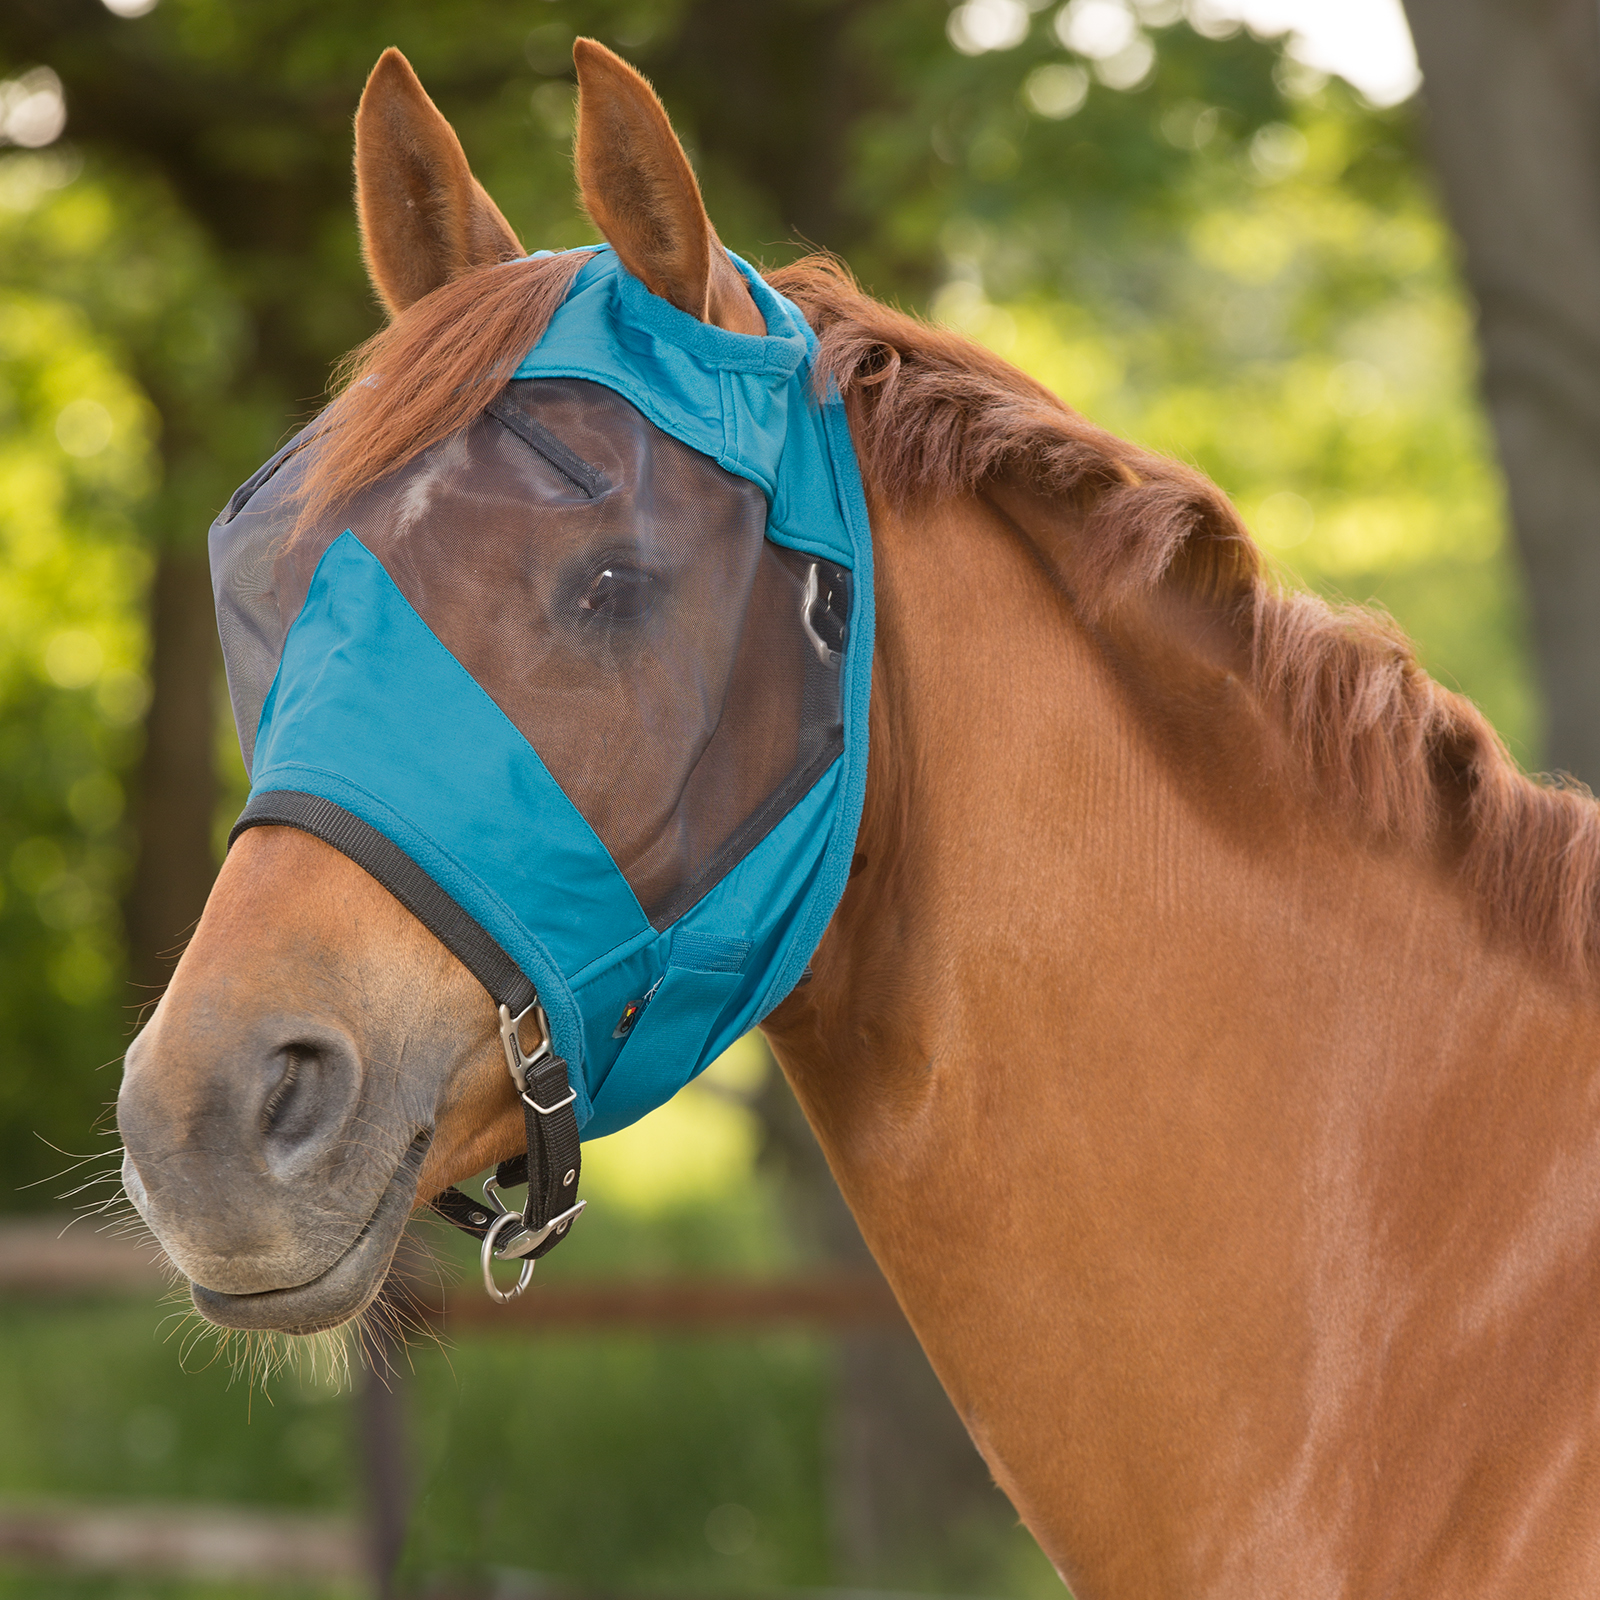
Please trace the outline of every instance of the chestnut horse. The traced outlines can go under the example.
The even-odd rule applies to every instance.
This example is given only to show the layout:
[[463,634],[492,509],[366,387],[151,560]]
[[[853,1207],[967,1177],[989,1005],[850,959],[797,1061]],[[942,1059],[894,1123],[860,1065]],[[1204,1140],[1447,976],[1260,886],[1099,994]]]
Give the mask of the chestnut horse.
[[[1589,796],[1525,780],[1472,706],[1434,685],[1383,621],[1273,589],[1226,498],[1192,471],[1109,437],[989,352],[874,303],[829,261],[772,274],[819,333],[818,367],[845,395],[870,501],[878,588],[869,785],[852,880],[803,985],[764,1026],[876,1256],[992,1472],[1080,1600],[1142,1596],[1593,1596],[1600,1589],[1600,1037],[1596,990],[1600,817]],[[234,846],[163,1001],[129,1053],[119,1109],[131,1194],[215,1321],[295,1331],[338,1323],[371,1303],[411,1204],[521,1148],[523,1129],[482,988],[409,913],[341,854],[301,832],[258,827]],[[391,51],[373,72],[357,120],[358,197],[367,261],[392,318],[356,370],[387,373],[382,412],[359,381],[337,401],[353,441],[325,495],[368,481],[465,422],[467,379],[528,348],[569,282],[571,258],[528,259],[404,61]],[[647,84],[610,53],[581,41],[578,172],[589,215],[649,289],[720,327],[761,332],[755,305],[720,251],[684,156]]]

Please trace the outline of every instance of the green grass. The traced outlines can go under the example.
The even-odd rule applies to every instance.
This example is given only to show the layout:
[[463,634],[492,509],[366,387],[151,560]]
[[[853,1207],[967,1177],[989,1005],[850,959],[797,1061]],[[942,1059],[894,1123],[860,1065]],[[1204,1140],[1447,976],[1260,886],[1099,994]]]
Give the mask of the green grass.
[[[829,1582],[823,1423],[827,1410],[829,1346],[809,1335],[654,1339],[636,1334],[477,1337],[445,1351],[419,1347],[401,1384],[409,1421],[417,1496],[404,1569],[419,1589],[447,1577],[492,1592],[502,1568],[555,1574],[577,1588],[757,1589],[823,1586]],[[149,1304],[78,1303],[0,1307],[0,1495],[220,1503],[359,1515],[354,1398],[325,1384],[282,1374],[264,1399],[217,1362],[186,1373]],[[0,1578],[0,1595],[197,1597],[262,1591],[235,1587],[53,1579]],[[707,1516],[731,1504],[748,1511],[751,1535],[734,1554],[720,1554],[707,1539]],[[279,1585],[271,1593],[317,1595],[339,1591]]]
[[[812,1336],[649,1339],[641,1336],[568,1336],[534,1342],[512,1337],[463,1344],[450,1355],[453,1374],[437,1358],[418,1363],[419,1460],[427,1464],[405,1568],[418,1583],[440,1572],[488,1581],[499,1568],[554,1574],[586,1588],[759,1591],[825,1585],[830,1582],[823,1422],[826,1415],[828,1347]],[[707,1539],[731,1515],[739,1534],[733,1553],[718,1552]]]

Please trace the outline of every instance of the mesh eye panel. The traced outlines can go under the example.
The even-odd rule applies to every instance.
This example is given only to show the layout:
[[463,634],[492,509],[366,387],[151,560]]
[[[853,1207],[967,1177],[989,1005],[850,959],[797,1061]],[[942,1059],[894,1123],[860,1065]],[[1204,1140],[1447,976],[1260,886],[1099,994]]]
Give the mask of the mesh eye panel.
[[271,677],[322,554],[346,527],[377,557],[424,621],[522,733],[605,845],[657,928],[673,922],[765,836],[842,749],[840,678],[849,577],[841,568],[780,548],[765,538],[767,507],[762,491],[661,431],[613,390],[580,379],[517,380],[476,421],[287,543],[309,450],[300,436],[240,491],[213,535],[213,568],[230,690],[247,760]]

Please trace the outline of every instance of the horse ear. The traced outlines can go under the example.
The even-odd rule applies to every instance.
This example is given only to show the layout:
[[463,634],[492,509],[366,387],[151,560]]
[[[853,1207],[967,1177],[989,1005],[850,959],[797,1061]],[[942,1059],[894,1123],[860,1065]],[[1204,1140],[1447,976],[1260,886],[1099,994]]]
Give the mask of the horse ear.
[[455,132],[425,92],[406,58],[392,47],[382,53],[365,86],[355,120],[355,160],[357,204],[365,260],[373,284],[391,315],[398,314],[430,291],[477,268],[522,256],[525,252],[504,217],[473,176]]
[[694,174],[656,93],[640,74],[597,41],[581,37],[574,45],[579,97],[575,156],[582,201],[593,221],[629,269],[654,293],[701,320],[740,333],[765,334],[765,323],[738,271],[728,259],[708,218]]

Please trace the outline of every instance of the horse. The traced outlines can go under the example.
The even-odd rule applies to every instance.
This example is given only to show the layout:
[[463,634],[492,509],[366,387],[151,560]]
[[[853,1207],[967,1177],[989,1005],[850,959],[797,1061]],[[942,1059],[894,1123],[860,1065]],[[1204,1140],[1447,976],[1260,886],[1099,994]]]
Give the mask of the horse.
[[[877,587],[868,779],[848,885],[801,984],[762,1023],[863,1233],[992,1474],[1079,1600],[1164,1596],[1577,1596],[1600,1590],[1600,995],[1600,811],[1585,792],[1524,777],[1474,706],[1429,679],[1392,623],[1275,586],[1227,497],[1193,469],[1108,435],[990,351],[871,300],[836,261],[813,257],[769,274],[816,331],[816,378],[843,398],[866,489]],[[270,825],[238,837],[160,1004],[129,1050],[118,1108],[132,1196],[208,1315],[232,1325],[301,1330],[358,1315],[379,1291],[404,1217],[418,1201],[522,1148],[523,1128],[491,1009],[468,971],[386,889],[317,837]],[[464,427],[483,402],[471,380],[533,345],[576,270],[571,256],[528,258],[402,57],[387,52],[369,79],[356,121],[357,200],[366,261],[391,320],[356,361],[338,401],[346,445],[308,492],[328,504]],[[653,294],[717,328],[760,334],[763,319],[720,246],[679,143],[647,82],[594,41],[579,41],[576,161],[583,204],[624,265]]]

